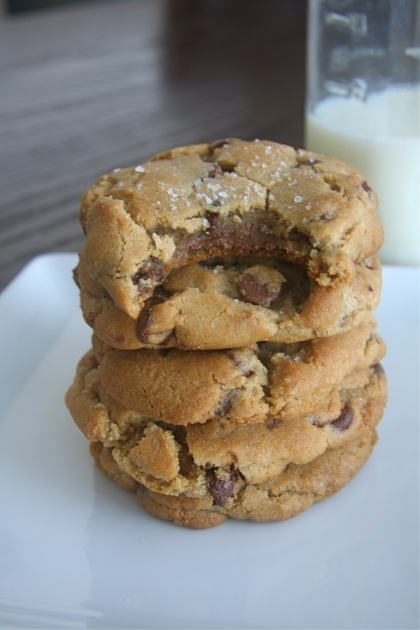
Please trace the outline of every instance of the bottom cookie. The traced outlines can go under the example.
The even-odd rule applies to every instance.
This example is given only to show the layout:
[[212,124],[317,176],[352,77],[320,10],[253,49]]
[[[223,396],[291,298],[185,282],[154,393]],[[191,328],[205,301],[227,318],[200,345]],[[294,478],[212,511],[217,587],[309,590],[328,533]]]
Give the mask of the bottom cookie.
[[[100,443],[92,443],[91,452],[99,469],[123,487],[132,491],[136,491],[139,502],[150,514],[161,519],[171,521],[175,524],[197,529],[209,528],[221,524],[229,518],[261,522],[268,521],[279,521],[291,518],[306,510],[315,503],[322,501],[336,493],[350,482],[368,460],[377,440],[377,432],[372,430],[359,439],[352,441],[341,448],[331,449],[306,465],[289,464],[281,474],[271,480],[255,485],[245,483],[244,479],[232,478],[238,474],[233,468],[230,477],[223,478],[217,477],[212,469],[208,470],[207,481],[208,495],[203,498],[191,498],[184,495],[176,496],[163,495],[149,490],[121,471],[107,449]],[[234,495],[230,495],[233,484],[235,490]]]

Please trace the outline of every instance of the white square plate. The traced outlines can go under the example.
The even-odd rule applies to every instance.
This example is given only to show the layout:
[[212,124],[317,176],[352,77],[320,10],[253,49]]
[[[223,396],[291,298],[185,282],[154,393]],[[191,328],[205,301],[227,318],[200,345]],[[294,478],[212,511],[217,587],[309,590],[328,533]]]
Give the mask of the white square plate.
[[86,442],[70,418],[62,399],[73,378],[77,361],[90,345],[90,333],[79,312],[77,290],[71,280],[71,269],[77,263],[75,254],[43,256],[34,260],[0,296],[1,391],[0,428],[0,628],[194,628],[399,629],[418,628],[418,456],[419,368],[418,364],[419,278],[417,269],[385,267],[383,296],[377,317],[389,351],[383,363],[389,379],[389,403],[379,429],[380,439],[370,460],[356,478],[338,494],[288,522],[260,524],[230,521],[213,529],[198,531],[185,529],[150,517],[138,504],[134,495],[121,489],[93,469]]

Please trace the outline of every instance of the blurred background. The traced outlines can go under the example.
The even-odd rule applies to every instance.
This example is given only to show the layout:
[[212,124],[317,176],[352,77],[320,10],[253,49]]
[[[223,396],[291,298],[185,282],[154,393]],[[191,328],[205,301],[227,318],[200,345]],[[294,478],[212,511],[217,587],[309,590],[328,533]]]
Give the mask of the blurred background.
[[103,1],[3,0],[0,30],[0,288],[4,287],[32,257],[46,252],[77,251],[84,241],[77,217],[81,195],[98,176],[115,168],[138,164],[155,153],[177,145],[211,141],[225,137],[266,138],[302,147],[304,118],[306,2],[302,0],[128,0]]

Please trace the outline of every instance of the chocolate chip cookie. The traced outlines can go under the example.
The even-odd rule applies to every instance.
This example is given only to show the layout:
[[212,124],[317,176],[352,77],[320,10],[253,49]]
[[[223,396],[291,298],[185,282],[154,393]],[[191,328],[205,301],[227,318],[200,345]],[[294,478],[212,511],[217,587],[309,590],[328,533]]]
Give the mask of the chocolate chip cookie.
[[[298,264],[318,286],[335,287],[353,282],[358,267],[379,250],[383,238],[382,227],[376,214],[377,198],[360,173],[337,160],[269,141],[226,140],[211,144],[184,147],[163,153],[138,167],[119,170],[103,176],[84,195],[80,211],[80,220],[86,235],[83,258],[88,276],[103,287],[115,304],[130,317],[137,319],[145,303],[167,279],[171,272],[193,262],[228,256],[255,256]],[[241,281],[243,297],[255,292],[255,283],[259,286],[265,282],[250,278]],[[278,278],[275,283],[274,294],[278,289]]]
[[79,217],[86,237],[74,278],[79,287],[83,318],[93,330],[91,350],[82,358],[65,399],[73,420],[86,437],[97,467],[121,486],[136,493],[140,502],[150,514],[193,528],[208,528],[231,518],[259,521],[282,520],[296,515],[344,487],[369,458],[377,438],[376,427],[382,418],[387,396],[386,377],[380,363],[386,350],[372,313],[381,299],[381,266],[377,254],[383,239],[375,194],[359,171],[335,159],[272,142],[229,139],[209,144],[194,145],[168,150],[133,168],[118,169],[101,177],[83,196]]
[[102,389],[121,406],[144,416],[150,416],[156,420],[179,425],[202,423],[212,418],[227,418],[234,423],[251,424],[265,421],[268,415],[295,418],[310,413],[329,413],[327,409],[337,409],[338,401],[336,391],[340,383],[355,372],[379,362],[385,354],[385,344],[376,331],[376,323],[373,319],[345,333],[331,337],[290,344],[261,343],[249,348],[212,351],[183,351],[178,349],[156,350],[144,349],[131,351],[115,350],[93,337],[93,345],[99,365],[99,373]]
[[[338,448],[356,439],[375,426],[380,421],[386,400],[386,378],[379,364],[354,370],[336,387],[327,406],[301,416],[292,417],[281,413],[271,414],[267,403],[265,418],[254,424],[246,417],[235,423],[226,408],[223,417],[213,417],[202,423],[179,423],[175,411],[172,419],[169,411],[164,421],[155,411],[155,416],[125,407],[111,396],[103,385],[94,355],[91,351],[81,361],[75,381],[67,395],[67,403],[75,422],[91,442],[99,442],[111,452],[120,474],[125,474],[154,491],[171,495],[184,494],[193,497],[201,497],[206,494],[206,476],[211,468],[226,476],[233,466],[246,483],[260,483],[281,473],[289,463],[304,464],[319,456],[326,450]],[[249,401],[244,401],[245,410],[249,407]],[[186,409],[185,414],[188,420],[189,414]]]
[[370,317],[371,311],[378,306],[381,287],[381,266],[377,256],[373,256],[355,267],[355,276],[349,284],[324,287],[309,278],[302,266],[282,261],[252,257],[226,257],[191,263],[171,272],[165,282],[155,290],[153,296],[145,301],[137,319],[133,319],[118,307],[100,284],[89,277],[82,256],[76,272],[81,292],[81,306],[85,320],[94,330],[96,335],[113,347],[123,349],[134,349],[144,347],[177,347],[183,349],[218,349],[248,346],[261,341],[270,341],[290,343],[317,337],[330,336],[350,329]]
[[248,483],[233,465],[227,472],[211,468],[206,471],[201,496],[193,497],[186,495],[174,496],[153,491],[120,471],[107,448],[99,443],[92,444],[91,451],[100,470],[128,490],[136,491],[139,502],[149,513],[161,519],[171,521],[175,524],[197,529],[207,528],[219,525],[229,518],[256,521],[279,521],[292,518],[306,510],[315,503],[322,501],[336,493],[349,483],[369,459],[377,439],[377,435],[375,429],[370,429],[362,436],[338,448],[326,450],[323,454],[306,464],[289,464],[279,475],[259,484]]

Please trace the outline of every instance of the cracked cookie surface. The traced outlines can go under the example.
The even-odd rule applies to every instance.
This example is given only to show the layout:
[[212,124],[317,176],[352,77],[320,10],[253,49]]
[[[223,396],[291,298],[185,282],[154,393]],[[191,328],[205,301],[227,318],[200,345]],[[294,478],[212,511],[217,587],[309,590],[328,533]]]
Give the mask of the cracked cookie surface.
[[386,379],[380,364],[356,369],[335,388],[330,404],[325,408],[299,416],[274,415],[266,414],[265,419],[255,424],[235,422],[227,416],[210,419],[203,423],[181,425],[171,422],[171,415],[164,421],[125,407],[109,396],[102,386],[96,359],[91,351],[80,363],[74,383],[67,395],[67,403],[74,420],[89,441],[102,444],[110,456],[121,476],[126,476],[156,492],[173,495],[184,494],[193,497],[207,496],[209,469],[217,476],[228,477],[233,472],[237,481],[256,484],[280,474],[289,463],[305,464],[329,449],[335,449],[362,436],[380,421],[386,401]]
[[145,349],[129,351],[112,349],[93,336],[93,348],[99,364],[99,373],[103,390],[122,406],[154,419],[181,425],[202,423],[212,418],[227,417],[233,423],[254,423],[266,421],[267,416],[294,418],[310,413],[329,413],[337,404],[336,389],[345,378],[380,361],[386,352],[385,343],[376,332],[376,323],[373,316],[370,321],[340,335],[291,344],[278,344],[264,342],[248,348],[211,351],[153,350]]
[[246,256],[253,255],[300,264],[318,285],[327,287],[351,283],[360,264],[378,250],[382,242],[382,228],[376,213],[377,198],[361,174],[337,160],[267,141],[246,142],[238,140],[226,140],[214,144],[183,147],[163,153],[140,166],[103,175],[84,195],[79,218],[87,237],[82,257],[89,277],[102,286],[119,308],[132,318],[137,318],[145,301],[152,296],[155,288],[165,282],[171,271],[187,264],[217,256]]

